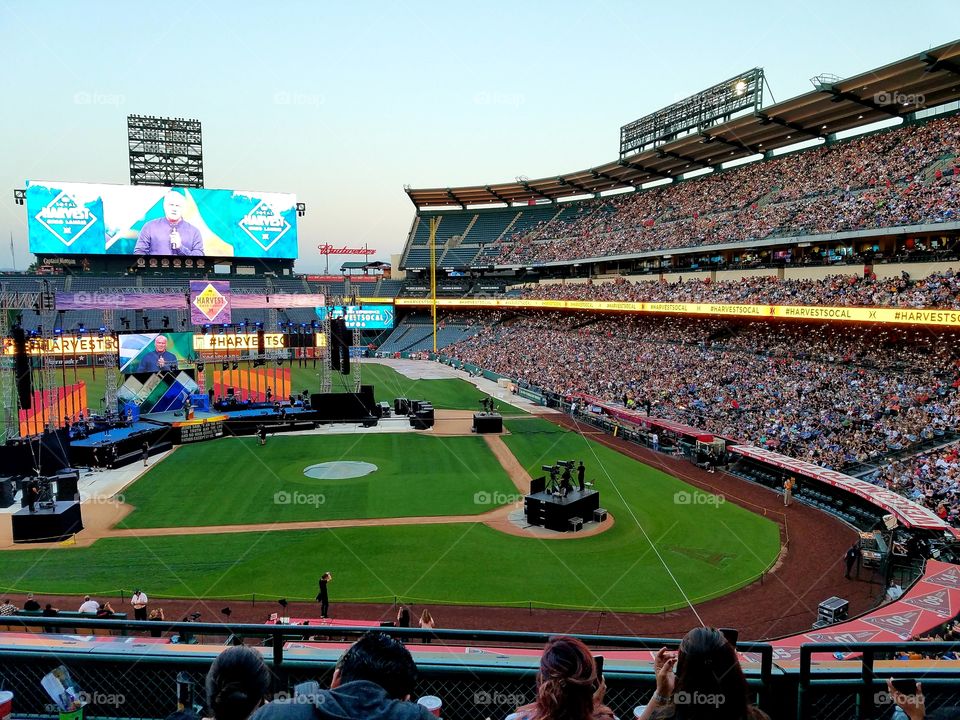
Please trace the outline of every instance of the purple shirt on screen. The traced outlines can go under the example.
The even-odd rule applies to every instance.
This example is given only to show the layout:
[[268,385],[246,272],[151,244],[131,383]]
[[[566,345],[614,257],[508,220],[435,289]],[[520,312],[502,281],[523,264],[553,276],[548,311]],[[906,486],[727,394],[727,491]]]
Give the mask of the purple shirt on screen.
[[[141,230],[133,254],[140,255],[204,256],[203,242],[200,232],[196,227],[181,219],[176,225],[172,224],[165,218],[159,218],[146,223]],[[179,248],[174,248],[171,239],[175,229],[181,238]]]

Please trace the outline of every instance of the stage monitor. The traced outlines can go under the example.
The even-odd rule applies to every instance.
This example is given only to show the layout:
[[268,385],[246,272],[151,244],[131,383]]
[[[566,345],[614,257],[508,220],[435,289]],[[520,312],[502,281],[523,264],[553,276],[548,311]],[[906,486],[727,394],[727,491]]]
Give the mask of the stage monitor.
[[167,333],[143,333],[121,334],[119,346],[120,367],[121,373],[128,374],[167,372],[173,372],[194,367],[193,333],[169,332]]
[[296,196],[292,194],[216,189],[74,183],[54,181],[27,181],[26,204],[30,252],[40,255],[138,255],[154,257],[178,257],[296,259],[298,255]]
[[361,306],[348,306],[316,307],[316,313],[319,319],[324,320],[328,315],[331,319],[344,318],[346,327],[350,329],[368,330],[389,329],[394,328],[394,309],[392,305],[365,305]]

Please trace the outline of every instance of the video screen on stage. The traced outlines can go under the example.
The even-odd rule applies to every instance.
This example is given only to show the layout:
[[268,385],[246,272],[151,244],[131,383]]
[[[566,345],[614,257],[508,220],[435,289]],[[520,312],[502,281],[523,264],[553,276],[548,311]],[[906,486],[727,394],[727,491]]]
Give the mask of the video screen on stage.
[[362,306],[347,306],[317,307],[316,312],[319,319],[324,320],[329,313],[331,319],[344,317],[347,328],[364,330],[369,329],[392,329],[394,325],[394,308],[390,305],[366,305]]
[[190,395],[197,392],[198,386],[194,379],[184,372],[175,374],[154,374],[142,381],[132,376],[128,377],[118,390],[117,397],[123,404],[132,403],[137,405],[141,414],[175,411],[183,407],[186,399]]
[[120,371],[125,374],[132,374],[166,372],[173,372],[194,367],[193,333],[162,332],[160,333],[142,333],[120,334],[119,342]]
[[184,257],[294,259],[298,256],[296,196],[292,194],[219,189],[176,188],[40,181],[26,181],[26,203],[30,251],[36,254],[133,255],[152,257]]

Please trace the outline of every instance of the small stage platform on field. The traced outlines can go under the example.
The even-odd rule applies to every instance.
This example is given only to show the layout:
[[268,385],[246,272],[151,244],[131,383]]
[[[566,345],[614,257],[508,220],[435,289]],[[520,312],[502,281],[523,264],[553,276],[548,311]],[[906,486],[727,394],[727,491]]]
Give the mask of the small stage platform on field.
[[[587,489],[582,492],[574,488],[564,497],[545,491],[534,493],[524,497],[524,514],[529,525],[542,527],[559,532],[576,531],[582,529],[583,524],[594,520],[594,512],[600,508],[600,495],[597,490]],[[575,523],[579,519],[579,528]]]
[[83,529],[80,506],[80,502],[56,501],[51,503],[38,503],[34,512],[30,511],[29,507],[24,507],[12,515],[12,527],[13,543],[56,542],[66,540],[76,533]]

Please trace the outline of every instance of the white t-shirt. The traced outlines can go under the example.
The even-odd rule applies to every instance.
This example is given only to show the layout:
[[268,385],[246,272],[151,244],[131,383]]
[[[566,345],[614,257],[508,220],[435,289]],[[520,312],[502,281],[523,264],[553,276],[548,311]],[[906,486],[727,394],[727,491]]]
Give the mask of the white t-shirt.
[[134,594],[131,598],[131,604],[135,607],[139,605],[144,606],[148,604],[148,598],[145,593],[139,592],[141,593]]
[[99,603],[96,601],[91,599],[86,601],[79,606],[78,612],[83,613],[87,613],[94,614],[98,611],[99,607]]

